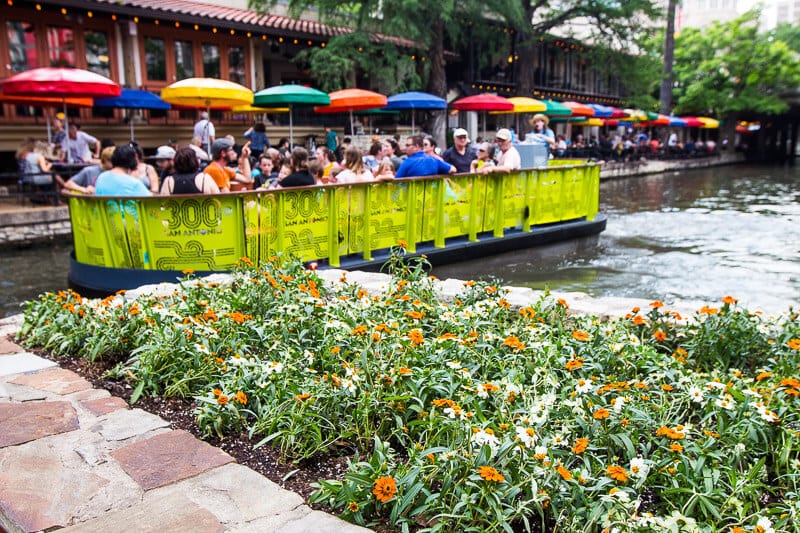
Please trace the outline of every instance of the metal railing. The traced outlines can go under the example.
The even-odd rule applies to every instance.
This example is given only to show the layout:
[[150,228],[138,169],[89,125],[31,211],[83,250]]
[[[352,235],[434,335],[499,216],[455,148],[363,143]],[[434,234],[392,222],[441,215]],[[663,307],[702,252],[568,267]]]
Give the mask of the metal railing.
[[154,270],[222,271],[230,269],[243,257],[260,264],[279,252],[290,252],[307,261],[324,261],[337,268],[348,256],[370,261],[376,252],[404,242],[412,253],[422,244],[442,248],[454,239],[471,241],[502,237],[508,233],[531,232],[538,226],[573,220],[593,220],[598,211],[599,187],[599,165],[560,161],[558,165],[503,174],[467,174],[360,184],[297,188],[216,195],[120,198],[68,195],[76,261],[87,265]]

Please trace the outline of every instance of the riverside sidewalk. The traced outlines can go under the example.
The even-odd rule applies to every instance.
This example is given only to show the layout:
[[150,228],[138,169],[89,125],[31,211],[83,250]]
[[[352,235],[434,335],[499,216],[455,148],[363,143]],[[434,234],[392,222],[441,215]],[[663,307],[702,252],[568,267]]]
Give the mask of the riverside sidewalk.
[[139,409],[130,409],[125,401],[96,388],[79,376],[21,348],[13,342],[22,315],[0,320],[0,531],[17,532],[49,531],[61,528],[70,532],[207,532],[276,532],[353,533],[369,531],[308,507],[298,494],[285,490],[249,468],[236,464],[231,456],[184,431],[171,429],[167,421]]

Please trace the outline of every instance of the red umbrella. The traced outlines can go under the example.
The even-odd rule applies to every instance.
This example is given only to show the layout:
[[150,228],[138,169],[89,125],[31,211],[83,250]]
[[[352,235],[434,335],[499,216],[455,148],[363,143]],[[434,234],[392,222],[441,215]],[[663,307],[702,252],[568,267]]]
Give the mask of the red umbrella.
[[64,105],[65,123],[65,129],[68,129],[67,108],[66,98],[73,97],[115,97],[121,95],[121,87],[113,81],[105,77],[90,71],[76,68],[42,67],[25,71],[10,77],[2,82],[2,92],[7,95],[32,96],[47,96],[60,97]]
[[352,88],[329,93],[330,105],[320,106],[314,106],[315,112],[322,113],[349,113],[351,128],[353,132],[353,111],[365,110],[385,107],[388,102],[387,97],[379,93],[362,89]]
[[[483,93],[462,98],[453,102],[452,107],[457,110],[464,111],[512,111],[514,108],[514,104],[506,98],[490,93]],[[484,138],[486,135],[486,117],[484,114],[484,129],[483,127]]]
[[[67,98],[65,99],[43,95],[41,96],[30,96],[8,95],[0,91],[0,103],[17,105],[39,107],[57,107],[63,105],[70,107],[93,107],[94,103],[93,99],[87,97],[77,98]],[[46,118],[48,143],[52,141],[51,130],[50,113],[44,113]]]
[[561,103],[570,109],[573,117],[591,117],[595,116],[595,112],[592,108],[587,105],[578,102],[570,101],[566,101]]
[[686,123],[686,127],[702,127],[706,124],[705,123],[692,116],[684,116],[686,117],[681,117],[685,122]]

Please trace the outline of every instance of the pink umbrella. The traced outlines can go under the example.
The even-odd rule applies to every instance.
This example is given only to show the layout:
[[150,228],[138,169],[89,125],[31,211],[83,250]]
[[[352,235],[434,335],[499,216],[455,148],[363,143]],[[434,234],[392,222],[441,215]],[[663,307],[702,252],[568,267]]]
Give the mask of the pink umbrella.
[[[483,93],[470,96],[457,100],[452,103],[452,108],[462,111],[478,111],[482,112],[491,111],[510,111],[514,109],[514,104],[506,98],[490,93]],[[484,113],[484,126],[483,130],[484,138],[486,135],[486,117]]]
[[695,117],[691,116],[686,116],[684,117],[680,117],[684,120],[686,127],[701,127],[705,126],[705,123]]
[[68,131],[67,104],[67,98],[74,97],[115,97],[121,95],[121,87],[113,81],[105,77],[90,71],[76,68],[43,67],[25,71],[10,77],[2,82],[2,92],[7,95],[30,96],[42,96],[61,97],[64,107],[65,127]]

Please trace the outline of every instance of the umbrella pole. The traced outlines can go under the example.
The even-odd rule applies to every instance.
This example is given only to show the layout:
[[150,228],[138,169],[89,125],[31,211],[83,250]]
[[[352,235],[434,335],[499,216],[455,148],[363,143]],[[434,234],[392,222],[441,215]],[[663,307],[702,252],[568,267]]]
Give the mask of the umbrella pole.
[[353,112],[351,108],[349,111],[350,125],[352,134],[355,135],[354,125],[353,120]]
[[412,107],[411,111],[412,121],[412,135],[416,134],[415,133],[415,111],[413,107]]
[[47,134],[48,144],[52,143],[51,123],[50,121],[49,108],[46,108],[45,111],[46,120]]
[[134,139],[134,132],[133,117],[130,109],[129,111],[129,115],[128,120],[129,118],[130,132],[130,139],[133,143]]
[[293,139],[293,126],[292,107],[290,103],[289,107],[290,133],[290,150],[292,149],[294,144]]
[[64,118],[65,138],[66,160],[67,163],[71,163],[72,161],[71,153],[69,145],[69,128],[66,99],[63,95],[62,97],[63,106],[64,112]]

